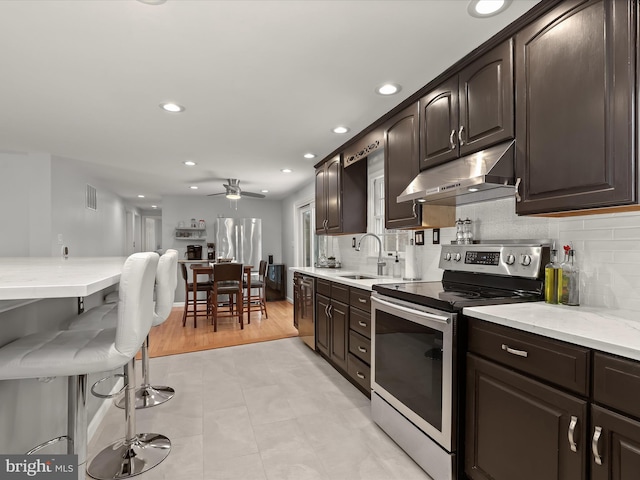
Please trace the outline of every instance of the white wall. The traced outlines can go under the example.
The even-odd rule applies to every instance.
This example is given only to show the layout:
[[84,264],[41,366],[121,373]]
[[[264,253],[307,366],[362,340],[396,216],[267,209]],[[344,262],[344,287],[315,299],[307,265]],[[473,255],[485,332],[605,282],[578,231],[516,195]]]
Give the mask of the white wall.
[[[293,266],[298,266],[295,256],[295,219],[297,210],[296,205],[301,202],[305,202],[315,198],[315,182],[311,182],[282,201],[282,240],[283,262],[286,269]],[[287,299],[293,303],[293,274],[287,270],[286,274],[287,284]]]
[[[206,257],[206,242],[215,242],[215,220],[220,216],[231,218],[260,218],[262,222],[262,259],[266,260],[269,254],[274,255],[274,263],[282,263],[283,228],[282,201],[278,200],[243,198],[235,202],[230,201],[223,196],[210,197],[205,195],[197,196],[188,196],[165,196],[162,200],[162,245],[163,249],[173,248],[179,251],[180,258],[184,258],[187,244],[197,244],[203,246],[203,257]],[[181,220],[188,226],[191,218],[205,220],[207,229],[207,241],[181,240],[175,239],[175,229]],[[180,275],[175,302],[184,302],[184,283]],[[237,211],[235,207],[237,202]]]
[[[51,255],[59,255],[60,249],[58,242],[58,234],[62,234],[64,245],[69,246],[69,255],[82,257],[91,256],[125,256],[125,228],[126,206],[122,199],[113,193],[98,179],[93,178],[82,170],[82,162],[57,157],[53,157],[51,173],[52,180],[51,195],[52,222],[50,231]],[[97,188],[97,210],[92,210],[85,207],[85,194],[87,183]]]
[[0,221],[2,225],[0,237],[0,256],[16,257],[21,256],[50,256],[49,234],[51,226],[51,157],[47,154],[8,154],[0,153]]

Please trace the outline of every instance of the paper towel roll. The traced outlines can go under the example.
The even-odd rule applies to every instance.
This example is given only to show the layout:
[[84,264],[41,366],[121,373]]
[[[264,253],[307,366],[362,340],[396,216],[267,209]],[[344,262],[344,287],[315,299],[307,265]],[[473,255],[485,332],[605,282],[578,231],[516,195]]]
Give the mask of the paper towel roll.
[[404,280],[419,280],[421,277],[419,265],[417,260],[416,249],[415,245],[407,245],[405,255],[405,271]]

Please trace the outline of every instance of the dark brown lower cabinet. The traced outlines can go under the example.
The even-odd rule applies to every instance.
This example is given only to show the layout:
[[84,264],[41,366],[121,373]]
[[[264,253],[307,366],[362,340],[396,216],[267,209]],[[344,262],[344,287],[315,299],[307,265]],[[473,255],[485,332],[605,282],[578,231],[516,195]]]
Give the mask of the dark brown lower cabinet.
[[640,476],[640,423],[627,417],[596,405],[592,405],[591,414],[591,480],[638,480]]
[[322,353],[337,366],[347,371],[348,338],[347,334],[349,326],[349,306],[342,302],[317,294],[316,297],[316,343],[318,350]]
[[471,480],[586,480],[587,425],[587,401],[471,354],[467,355],[467,395],[465,448],[465,472]]

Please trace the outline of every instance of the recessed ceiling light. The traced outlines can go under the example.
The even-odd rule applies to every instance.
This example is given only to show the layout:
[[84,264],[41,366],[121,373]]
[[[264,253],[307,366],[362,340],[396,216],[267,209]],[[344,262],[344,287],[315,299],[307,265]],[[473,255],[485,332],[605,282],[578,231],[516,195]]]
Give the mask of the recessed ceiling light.
[[145,198],[145,196],[141,194],[136,197],[140,198]]
[[338,134],[342,134],[346,133],[350,130],[348,127],[342,126],[338,126],[333,129],[333,132]]
[[184,111],[185,107],[181,105],[175,103],[171,103],[169,102],[167,103],[162,103],[161,102],[160,107],[164,110],[171,113],[179,113]]
[[392,95],[397,93],[401,90],[401,86],[397,84],[391,83],[386,83],[376,88],[375,92],[383,96]]
[[185,164],[183,165],[189,166],[193,166],[197,165],[197,163],[193,161],[187,161],[183,162]]
[[189,188],[193,190],[197,190],[198,188],[198,186],[190,186]]
[[292,170],[287,168],[283,169],[281,169],[281,172],[286,173],[292,173]]
[[150,5],[158,5],[162,4],[166,2],[166,0],[137,0],[141,3],[147,4]]
[[305,155],[304,153],[304,158],[311,159],[315,158],[316,156],[315,154],[311,153],[306,153]]
[[158,208],[157,205],[151,205],[151,208],[155,209]]
[[270,190],[264,189],[260,191],[262,192],[260,193],[268,193],[269,191]]
[[471,0],[468,7],[468,12],[471,16],[479,18],[484,18],[496,15],[504,11],[512,2],[512,0]]

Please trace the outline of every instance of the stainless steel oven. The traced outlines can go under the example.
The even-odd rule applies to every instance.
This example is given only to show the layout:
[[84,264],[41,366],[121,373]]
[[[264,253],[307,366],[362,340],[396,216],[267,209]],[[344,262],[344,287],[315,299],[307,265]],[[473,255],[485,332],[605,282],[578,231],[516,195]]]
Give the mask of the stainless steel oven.
[[371,299],[372,333],[372,391],[371,404],[373,420],[384,430],[435,480],[455,480],[463,470],[464,388],[466,337],[466,322],[463,307],[541,300],[543,292],[542,269],[549,257],[549,249],[544,243],[510,243],[442,246],[440,266],[444,270],[442,282],[421,282],[374,285]]

